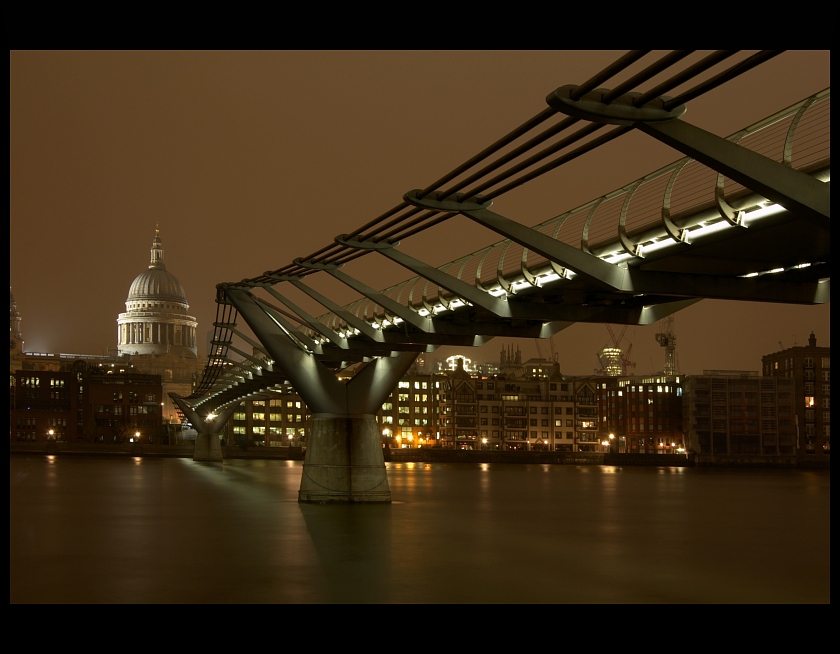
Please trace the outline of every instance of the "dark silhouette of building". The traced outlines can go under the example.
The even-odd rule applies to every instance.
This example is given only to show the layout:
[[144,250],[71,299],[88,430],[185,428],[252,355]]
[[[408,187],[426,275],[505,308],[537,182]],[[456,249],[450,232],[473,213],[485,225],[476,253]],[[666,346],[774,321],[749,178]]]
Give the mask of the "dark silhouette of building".
[[13,373],[10,388],[10,440],[25,441],[44,441],[127,442],[138,439],[144,442],[159,442],[164,439],[161,420],[163,395],[160,375],[139,374],[127,368],[103,369],[88,366],[83,360],[67,361],[56,370],[18,370]]
[[687,376],[684,387],[683,400],[684,427],[690,450],[700,455],[744,455],[761,456],[796,455],[796,433],[794,421],[794,380],[789,378],[759,376],[756,372],[716,371],[704,371],[704,375]]
[[792,379],[795,387],[795,418],[799,436],[798,453],[803,455],[830,454],[830,347],[817,347],[817,340],[813,332],[809,335],[808,346],[794,346],[762,357],[763,375],[770,377],[782,377]]

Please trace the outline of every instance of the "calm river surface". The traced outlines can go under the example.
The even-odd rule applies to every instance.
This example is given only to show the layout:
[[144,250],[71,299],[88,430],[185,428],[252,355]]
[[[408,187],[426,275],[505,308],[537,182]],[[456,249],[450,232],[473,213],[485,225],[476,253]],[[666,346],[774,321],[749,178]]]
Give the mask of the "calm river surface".
[[303,463],[271,460],[229,460],[222,463],[199,463],[188,459],[11,455],[10,460],[10,603],[830,603],[830,471],[669,468],[503,464],[386,463],[394,503],[388,505],[301,505],[297,501]]

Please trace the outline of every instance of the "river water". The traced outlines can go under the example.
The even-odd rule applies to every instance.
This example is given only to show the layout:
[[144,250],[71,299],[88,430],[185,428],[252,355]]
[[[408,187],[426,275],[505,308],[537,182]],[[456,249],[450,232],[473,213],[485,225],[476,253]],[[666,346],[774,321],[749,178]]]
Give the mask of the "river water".
[[10,460],[10,603],[830,603],[830,471],[756,470],[552,465],[386,463],[393,501],[391,505],[306,505],[296,502],[303,463],[272,460],[232,460],[209,464],[178,458],[11,455]]

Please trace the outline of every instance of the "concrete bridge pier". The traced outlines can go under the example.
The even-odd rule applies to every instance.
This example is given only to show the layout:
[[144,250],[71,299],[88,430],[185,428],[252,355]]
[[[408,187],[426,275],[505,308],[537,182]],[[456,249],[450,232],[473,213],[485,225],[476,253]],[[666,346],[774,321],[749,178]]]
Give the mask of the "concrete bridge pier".
[[221,445],[218,433],[203,433],[198,430],[195,443],[195,449],[193,459],[195,461],[222,461],[224,457],[222,452]]
[[280,369],[312,411],[312,424],[305,457],[299,497],[300,502],[324,503],[391,502],[379,431],[375,416],[382,404],[417,357],[418,351],[388,351],[372,359],[348,381],[340,381],[334,371],[321,363],[313,354],[294,344],[287,336],[294,328],[288,325],[281,329],[277,326],[284,317],[258,303],[248,291],[229,288],[224,291],[227,299],[237,310],[273,359],[273,366]]
[[335,416],[327,414],[314,414],[311,421],[310,444],[306,452],[298,501],[307,503],[358,502],[391,502],[391,495],[386,473],[378,425],[374,415],[344,416]]

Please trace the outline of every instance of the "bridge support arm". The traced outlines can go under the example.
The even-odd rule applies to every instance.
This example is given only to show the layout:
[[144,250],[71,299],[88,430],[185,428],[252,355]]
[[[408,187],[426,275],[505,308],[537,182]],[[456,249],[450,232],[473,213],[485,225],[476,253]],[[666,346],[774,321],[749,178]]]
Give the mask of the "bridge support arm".
[[807,175],[709,132],[680,120],[657,122],[638,122],[633,125],[641,131],[674,148],[761,195],[812,222],[826,231],[830,231],[830,186]]
[[343,413],[345,409],[343,387],[332,372],[324,366],[313,356],[305,352],[291,342],[289,338],[265,312],[250,293],[237,289],[227,289],[226,293],[228,298],[272,357],[276,366],[281,369],[304,400],[314,411],[329,413]]
[[298,280],[289,280],[292,284],[343,320],[349,325],[373,341],[384,342],[381,332],[373,328],[367,323],[334,302]]
[[197,433],[193,461],[220,461],[224,459],[219,438],[219,434],[237,407],[238,403],[233,404],[220,410],[214,417],[208,420],[209,414],[202,416],[182,398],[173,393],[169,393],[171,398],[190,421]]
[[486,209],[462,212],[471,220],[519,244],[576,273],[589,279],[606,290],[626,290],[626,270],[615,265],[606,262],[590,254]]

